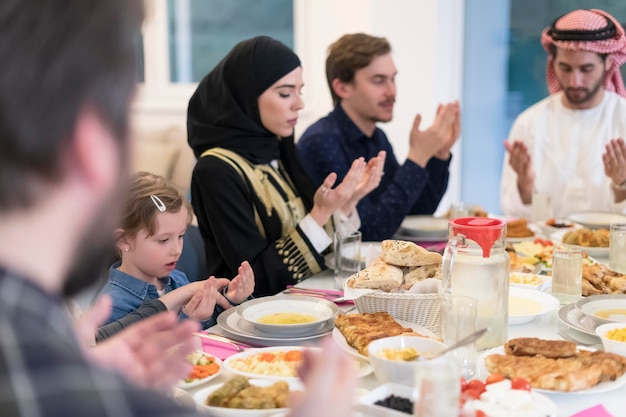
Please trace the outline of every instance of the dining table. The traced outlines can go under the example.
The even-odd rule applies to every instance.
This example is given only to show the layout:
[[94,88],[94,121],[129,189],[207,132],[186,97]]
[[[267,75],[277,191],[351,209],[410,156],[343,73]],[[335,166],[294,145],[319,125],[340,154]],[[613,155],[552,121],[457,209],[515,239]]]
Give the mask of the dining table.
[[[607,414],[600,414],[593,407],[601,405],[614,417],[626,416],[626,383],[609,391],[596,393],[551,393],[545,394],[555,403],[559,417],[569,417],[585,410],[589,412],[579,415],[586,417],[603,416]],[[562,328],[557,315],[558,309],[538,317],[529,323],[508,326],[508,339],[523,337],[535,337],[544,339],[561,340],[568,338]],[[300,282],[297,286],[302,288],[330,290],[334,289],[333,271],[328,269]],[[383,384],[377,380],[375,375],[372,373],[359,379],[359,389],[363,392],[374,389]],[[217,325],[207,329],[207,332],[222,335],[232,339],[233,336]],[[351,304],[341,305],[341,310],[347,313],[358,312],[355,306]],[[320,342],[321,338],[299,343],[289,343],[289,345],[315,345]],[[228,375],[222,374],[211,383],[223,382],[227,379]],[[601,348],[601,345],[593,344],[592,348]],[[189,390],[192,394],[200,388]],[[601,262],[606,262],[605,258],[597,260]],[[481,352],[479,350],[478,355],[480,361]]]

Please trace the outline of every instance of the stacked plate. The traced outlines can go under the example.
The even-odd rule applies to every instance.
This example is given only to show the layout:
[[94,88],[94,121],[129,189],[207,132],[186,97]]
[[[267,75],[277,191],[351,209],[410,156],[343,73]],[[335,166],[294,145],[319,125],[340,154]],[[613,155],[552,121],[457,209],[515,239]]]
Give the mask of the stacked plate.
[[244,303],[237,308],[227,310],[218,316],[218,325],[234,339],[255,344],[260,344],[270,346],[286,345],[311,340],[331,333],[334,326],[334,320],[339,311],[335,303],[320,298],[280,294],[275,296],[258,298]]
[[406,216],[399,229],[396,234],[398,238],[406,238],[406,240],[417,240],[425,242],[436,242],[448,240],[448,225],[449,219],[423,215],[412,215],[410,216]]
[[568,328],[592,337],[599,343],[599,339],[596,334],[595,330],[599,325],[607,323],[613,323],[626,322],[626,295],[621,295],[597,295],[582,298],[576,302],[562,307],[559,311],[558,315],[560,322]]

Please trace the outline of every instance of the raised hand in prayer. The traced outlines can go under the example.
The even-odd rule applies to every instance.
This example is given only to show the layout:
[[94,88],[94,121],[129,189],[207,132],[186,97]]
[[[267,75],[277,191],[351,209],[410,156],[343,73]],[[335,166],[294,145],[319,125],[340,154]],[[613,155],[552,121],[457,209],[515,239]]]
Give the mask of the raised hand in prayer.
[[[218,283],[218,280],[212,276],[205,281],[198,284],[201,284],[201,289],[195,292],[188,302],[183,306],[182,310],[186,315],[195,320],[204,321],[208,320],[213,314],[217,302],[217,298],[219,295],[217,291],[219,286],[224,284],[222,283]],[[220,281],[228,281],[225,279],[220,279]]]
[[535,178],[535,174],[533,169],[531,156],[525,143],[513,140],[515,141],[505,141],[504,144],[506,150],[509,154],[509,163],[517,175],[517,183],[521,199],[526,204],[530,204],[532,197],[532,192]]
[[238,267],[238,275],[229,282],[226,297],[235,304],[239,304],[246,300],[252,293],[255,286],[255,280],[254,273],[250,265],[246,260]]
[[[334,172],[329,174],[314,195],[314,205],[310,213],[311,216],[321,227],[329,220],[333,213],[344,206],[352,197],[362,177],[366,167],[366,164],[363,158],[357,158],[352,164],[343,181],[333,189],[337,176]],[[348,216],[353,213],[343,212]]]
[[444,140],[443,145],[437,152],[434,156],[439,159],[444,160],[448,160],[450,157],[450,151],[453,146],[459,138],[461,131],[461,114],[458,100],[454,102],[449,104],[454,110],[454,116],[451,127],[448,132],[448,136]]
[[322,351],[305,350],[302,364],[298,371],[300,377],[306,387],[305,392],[293,399],[289,416],[308,417],[316,417],[321,415],[325,417],[343,417],[353,415],[354,392],[357,384],[356,369],[354,364],[332,339],[328,337],[321,342]]
[[376,157],[372,158],[368,161],[362,176],[356,187],[352,196],[348,202],[343,206],[341,208],[345,215],[350,215],[355,210],[359,201],[378,186],[384,173],[384,168],[386,156],[386,151],[380,151]]
[[408,158],[419,165],[425,167],[429,160],[434,156],[438,155],[445,158],[449,157],[449,150],[456,140],[460,131],[460,115],[458,102],[438,106],[434,122],[427,130],[420,130],[421,121],[422,119],[420,114],[416,115],[410,134],[409,149]]
[[146,388],[168,390],[174,383],[187,375],[192,367],[185,357],[195,349],[194,335],[200,328],[200,324],[192,320],[178,321],[177,314],[170,312],[164,312],[135,323],[107,340],[93,346],[94,335],[97,329],[110,316],[111,300],[108,296],[104,296],[89,310],[84,313],[75,323],[75,331],[80,345],[88,360],[98,366],[115,371],[139,386]]
[[604,153],[602,157],[604,166],[604,172],[612,181],[617,186],[622,185],[626,180],[626,144],[622,138],[613,139],[606,145]]

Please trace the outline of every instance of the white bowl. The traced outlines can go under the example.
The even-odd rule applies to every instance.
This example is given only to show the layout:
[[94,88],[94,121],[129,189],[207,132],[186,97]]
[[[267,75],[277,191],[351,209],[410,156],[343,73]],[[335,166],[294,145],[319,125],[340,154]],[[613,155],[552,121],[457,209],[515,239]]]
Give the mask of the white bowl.
[[[585,316],[590,318],[594,322],[598,324],[619,323],[626,323],[626,295],[612,294],[607,295],[596,295],[583,298],[577,301],[575,305]],[[613,310],[613,314],[608,318],[601,317],[597,314],[604,312],[606,313]]]
[[[523,324],[531,321],[541,315],[557,309],[561,303],[554,296],[535,290],[525,289],[514,287],[509,288],[509,314],[508,325],[514,325]],[[522,311],[511,311],[518,308]],[[519,303],[517,306],[512,303]]]
[[547,288],[551,285],[552,277],[545,275],[541,275],[529,273],[515,272],[511,272],[509,278],[509,282],[511,287],[517,287],[525,289],[539,290],[543,290]]
[[406,417],[408,415],[405,413],[375,404],[378,401],[383,400],[391,395],[402,397],[411,400],[413,403],[418,397],[416,389],[412,386],[403,385],[391,383],[385,383],[358,399],[355,409],[363,412],[368,416]]
[[[256,329],[269,335],[280,336],[302,336],[314,333],[324,326],[324,324],[335,317],[339,311],[338,307],[333,303],[324,299],[306,296],[286,295],[280,294],[275,296],[258,298],[244,303],[238,307],[238,312],[243,320],[253,325]],[[259,322],[259,319],[269,315],[281,313],[296,313],[312,316],[316,319],[312,322],[293,324],[271,324]]]
[[413,347],[419,354],[436,353],[442,350],[446,347],[443,343],[433,339],[415,336],[393,336],[379,339],[369,343],[368,350],[368,356],[373,367],[375,375],[380,382],[384,383],[388,382],[407,385],[413,385],[414,383],[417,361],[404,361],[387,359],[380,355],[380,350],[386,348],[397,349]]
[[615,329],[626,329],[626,323],[609,323],[597,327],[595,331],[602,341],[603,346],[605,351],[612,353],[618,354],[622,356],[626,356],[626,342],[623,342],[607,338],[606,335],[608,331]]
[[[221,417],[263,417],[270,416],[274,414],[287,411],[287,408],[263,409],[240,409],[211,406],[206,405],[205,401],[209,395],[224,385],[223,383],[218,383],[201,389],[194,394],[193,397],[198,409],[212,416]],[[272,385],[278,381],[274,380],[252,379],[248,381],[253,385],[263,387]],[[287,380],[291,391],[302,391],[304,387],[300,381],[292,380]]]

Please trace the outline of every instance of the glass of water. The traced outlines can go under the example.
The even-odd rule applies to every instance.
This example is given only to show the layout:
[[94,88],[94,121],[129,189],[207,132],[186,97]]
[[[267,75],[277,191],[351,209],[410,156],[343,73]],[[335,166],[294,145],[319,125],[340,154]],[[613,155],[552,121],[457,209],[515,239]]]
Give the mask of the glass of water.
[[611,270],[621,273],[626,274],[626,223],[610,224],[610,235],[609,258],[609,266]]
[[459,412],[460,381],[460,374],[455,360],[446,355],[442,357],[430,360],[418,361],[416,369],[416,385],[415,383],[417,397],[414,403],[414,416],[423,417],[444,417],[457,416]]
[[552,286],[552,294],[560,301],[561,305],[568,304],[577,301],[582,295],[582,250],[570,247],[555,245],[553,253]]
[[531,220],[536,223],[543,222],[551,218],[552,216],[552,207],[551,194],[538,192],[533,192],[532,196],[531,209]]

